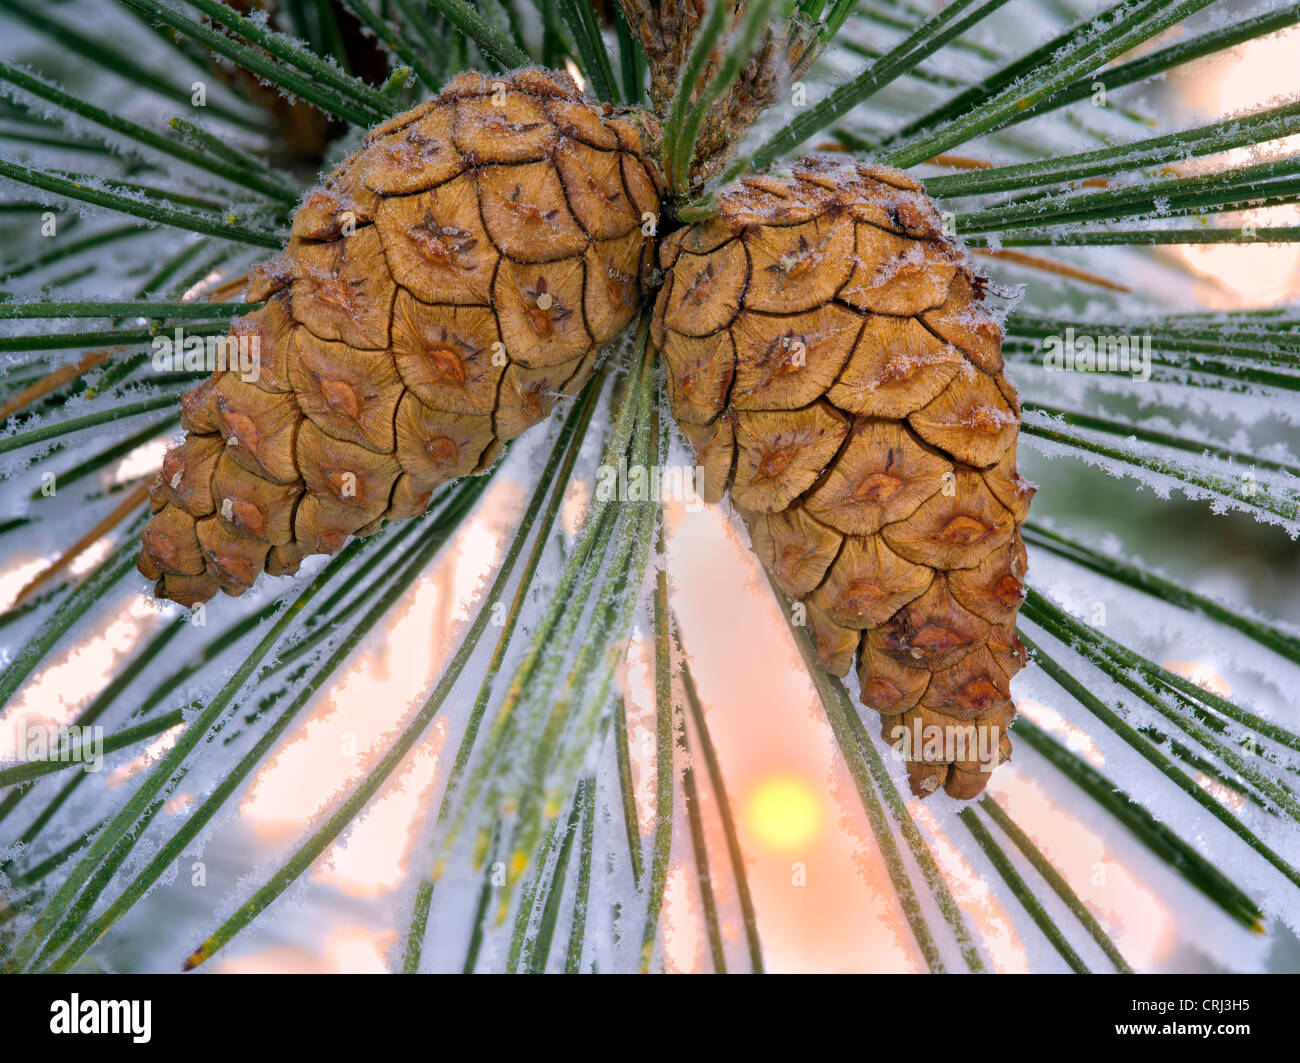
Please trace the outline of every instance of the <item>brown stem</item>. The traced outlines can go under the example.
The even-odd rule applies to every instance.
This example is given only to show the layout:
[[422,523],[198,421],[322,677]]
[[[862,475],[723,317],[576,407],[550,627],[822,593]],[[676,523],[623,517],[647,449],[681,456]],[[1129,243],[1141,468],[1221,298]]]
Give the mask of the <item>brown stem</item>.
[[132,489],[122,502],[58,558],[30,581],[18,593],[13,604],[18,605],[25,601],[104,535],[129,516],[149,497],[149,487],[147,482],[142,482]]
[[975,249],[975,253],[987,257],[1001,260],[1044,272],[1066,277],[1088,283],[1113,291],[1127,293],[1132,290],[1128,287],[1100,276],[1094,273],[1038,256],[1018,251],[1003,249]]
[[0,406],[0,421],[4,420],[14,413],[71,380],[103,364],[108,358],[111,352],[107,350],[99,350],[86,353],[77,363],[61,367],[24,389]]

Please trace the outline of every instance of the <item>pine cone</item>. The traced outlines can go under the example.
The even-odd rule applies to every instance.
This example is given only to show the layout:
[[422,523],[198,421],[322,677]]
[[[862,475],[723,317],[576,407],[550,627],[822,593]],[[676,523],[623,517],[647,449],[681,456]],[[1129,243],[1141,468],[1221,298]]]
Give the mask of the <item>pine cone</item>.
[[574,394],[590,379],[599,351],[631,320],[647,287],[652,247],[642,231],[644,213],[658,214],[662,180],[643,139],[657,138],[651,117],[646,129],[585,98],[567,75],[524,69],[503,80],[469,72],[452,80],[437,98],[384,123],[298,207],[287,251],[255,271],[246,296],[265,305],[235,323],[231,335],[257,338],[261,359],[256,380],[221,370],[181,398],[185,442],[169,451],[155,485],[139,565],[159,596],[192,606],[221,591],[238,596],[265,572],[291,573],[309,553],[334,554],[351,535],[369,535],[383,522],[422,515],[438,484],[492,466],[505,442],[544,418],[560,397]]
[[655,307],[654,339],[666,363],[670,401],[677,423],[696,448],[704,500],[719,501],[728,490],[761,560],[781,589],[802,604],[823,666],[844,676],[857,658],[862,702],[882,715],[882,735],[903,750],[913,792],[969,798],[983,790],[993,766],[1010,755],[1010,679],[1025,663],[1015,627],[1027,557],[1019,534],[1034,489],[1015,471],[1020,403],[1002,373],[1001,328],[979,305],[983,290],[920,185],[894,170],[805,159],[790,178],[750,177],[720,198],[714,218],[673,232],[661,245],[660,261],[667,274]]

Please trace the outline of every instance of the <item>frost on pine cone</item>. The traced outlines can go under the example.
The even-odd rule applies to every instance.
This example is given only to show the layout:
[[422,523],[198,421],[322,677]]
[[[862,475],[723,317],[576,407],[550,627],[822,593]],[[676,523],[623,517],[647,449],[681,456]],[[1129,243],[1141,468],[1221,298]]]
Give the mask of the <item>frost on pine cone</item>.
[[424,512],[435,486],[489,468],[506,442],[542,419],[560,397],[576,393],[591,376],[599,351],[632,319],[644,292],[652,249],[642,230],[643,214],[658,214],[662,180],[637,124],[582,96],[568,75],[525,69],[504,80],[470,72],[452,80],[437,98],[384,123],[298,207],[287,250],[255,271],[246,296],[265,305],[235,323],[231,332],[257,338],[261,368],[255,380],[221,370],[181,398],[185,442],[168,452],[153,491],[138,569],[156,582],[156,595],[188,605],[249,589],[261,572],[292,573],[307,554],[335,554],[348,538]]
[[655,309],[655,341],[663,354],[674,418],[696,448],[705,500],[718,502],[728,490],[764,566],[784,592],[803,603],[822,665],[842,677],[857,659],[863,703],[882,714],[882,736],[897,742],[903,725],[911,789],[922,797],[942,787],[953,797],[968,798],[983,790],[992,767],[1009,756],[1010,680],[1025,662],[1015,625],[1027,560],[1019,530],[1034,490],[1015,470],[1020,403],[1002,373],[1001,328],[979,305],[982,289],[920,186],[896,170],[808,159],[787,179],[751,177],[720,197],[714,218],[673,232],[659,249],[666,276]]

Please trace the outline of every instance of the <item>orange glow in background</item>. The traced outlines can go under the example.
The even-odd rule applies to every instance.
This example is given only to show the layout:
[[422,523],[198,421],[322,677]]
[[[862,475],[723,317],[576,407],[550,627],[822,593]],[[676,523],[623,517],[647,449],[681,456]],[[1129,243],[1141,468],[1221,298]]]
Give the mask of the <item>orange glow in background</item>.
[[[1182,103],[1196,112],[1200,121],[1210,121],[1230,113],[1276,103],[1279,88],[1296,84],[1296,73],[1300,68],[1300,32],[1294,28],[1248,44],[1232,53],[1209,57],[1186,65],[1169,75]],[[1300,247],[1293,243],[1270,245],[1194,245],[1172,248],[1172,253],[1208,282],[1197,286],[1196,295],[1212,308],[1225,309],[1266,305],[1294,299],[1300,288]],[[1240,220],[1259,226],[1293,226],[1300,223],[1300,208],[1292,205],[1249,211]],[[1300,146],[1300,136],[1280,140],[1268,149],[1268,156],[1288,154]],[[1258,156],[1242,148],[1224,154],[1224,158],[1236,166],[1260,160]]]

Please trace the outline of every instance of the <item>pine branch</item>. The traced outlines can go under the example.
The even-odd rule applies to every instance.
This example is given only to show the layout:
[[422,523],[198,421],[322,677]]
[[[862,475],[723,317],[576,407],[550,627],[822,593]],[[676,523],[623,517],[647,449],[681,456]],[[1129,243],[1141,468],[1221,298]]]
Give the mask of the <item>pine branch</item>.
[[[189,4],[205,14],[214,21],[261,48],[271,55],[296,68],[372,113],[377,120],[395,114],[393,106],[380,92],[288,38],[244,16],[220,0],[186,0]],[[322,5],[322,10],[329,21],[336,59],[346,63],[346,52],[339,37],[337,24],[328,5]]]
[[[1229,720],[1288,749],[1300,752],[1300,735],[1247,711],[1229,700],[1186,678],[1158,665],[1100,632],[1079,622],[1032,590],[1030,607],[1057,629],[1070,635],[1069,640],[1062,640],[1076,650],[1082,645],[1093,647],[1111,660],[1111,676],[1120,680],[1142,678],[1150,692],[1158,694],[1172,692],[1178,701],[1193,707],[1201,720],[1219,731],[1225,730],[1224,720]],[[1131,686],[1144,700],[1148,695]]]
[[[428,729],[467,664],[491,619],[493,603],[499,599],[510,571],[503,565],[478,613],[428,699],[372,769],[327,819],[266,883],[186,959],[186,970],[199,966],[233,938],[290,885],[330,846],[358,815]],[[459,524],[462,511],[454,519],[442,521],[429,541],[439,548]],[[469,478],[458,492],[462,499],[476,499],[488,481],[488,477]],[[397,589],[404,591],[432,557],[432,550],[419,557],[419,566],[408,569]],[[267,750],[260,745],[245,759],[249,771]],[[277,737],[292,716],[288,711],[273,729]],[[392,602],[380,600],[386,613]]]
[[[919,65],[904,72],[901,77],[910,78],[932,86],[950,89],[960,89],[969,86],[968,80],[943,73],[921,70]],[[873,65],[885,56],[886,52],[854,40],[842,37],[834,42],[838,48],[847,53],[871,60]],[[869,146],[864,140],[859,147],[864,150]]]
[[1031,839],[1014,821],[998,802],[988,795],[979,798],[979,807],[997,824],[1067,907],[1115,966],[1119,973],[1130,974],[1134,972],[1111,939],[1059,871],[1038,848]]
[[1087,974],[1091,972],[1067,941],[1064,934],[1051,918],[988,831],[979,820],[973,808],[967,807],[958,812],[957,817],[967,828],[994,868],[1020,904],[1070,969],[1077,974]]
[[637,889],[641,889],[644,873],[644,855],[632,778],[630,740],[628,730],[625,699],[619,698],[614,708],[615,747],[618,768],[620,799],[624,822],[631,873]]
[[[160,759],[108,825],[98,834],[15,948],[9,960],[11,969],[22,970],[30,965],[46,941],[64,932],[64,924],[81,893],[104,862],[111,859],[117,845],[125,838],[138,837],[139,822],[155,799],[169,790],[190,753],[224,716],[234,697],[252,677],[257,666],[286,632],[300,610],[338,570],[352,552],[346,549],[298,595],[293,607],[285,605],[258,645],[239,666],[217,696],[197,714],[175,743]],[[126,559],[128,566],[135,552],[135,543],[128,540]]]
[[[538,703],[548,699],[596,580],[600,559],[604,557],[615,530],[617,503],[596,499],[586,519],[583,530],[553,591],[549,604],[503,696],[479,760],[458,796],[455,814],[450,818],[439,848],[449,850],[465,826],[471,809],[487,786],[503,782],[493,772],[520,723]],[[639,422],[640,401],[625,401],[620,407],[603,451],[602,464],[615,465],[626,456]],[[644,314],[638,333],[634,370],[628,385],[631,395],[649,394],[648,322]],[[527,747],[536,750],[540,736]]]
[[[134,236],[146,233],[148,229],[132,224],[103,229],[85,237],[70,241],[62,241],[56,246],[12,265],[0,267],[0,276],[7,282],[91,250]],[[68,231],[65,225],[64,234]]]
[[938,13],[920,25],[902,42],[852,80],[838,87],[824,100],[792,121],[755,151],[750,160],[740,160],[717,183],[722,185],[738,176],[745,168],[762,169],[841,118],[859,104],[911,70],[962,32],[1005,4],[1008,0],[986,0],[972,12],[960,17],[977,0],[955,0]]
[[[602,375],[591,382],[563,427],[513,539],[511,549],[522,549],[541,513],[532,549],[521,573],[512,601],[503,621],[494,652],[483,674],[478,693],[445,785],[437,816],[437,827],[445,823],[474,750],[495,682],[510,647],[518,622],[547,546],[581,448],[581,443],[594,412],[596,397],[605,385]],[[427,923],[436,885],[432,866],[421,878],[407,935],[403,966],[407,973],[418,973],[423,945],[423,929]],[[544,513],[540,509],[549,492],[549,497]]]
[[[1300,334],[1290,334],[1281,327],[1250,333],[1235,328],[1215,327],[1192,328],[1155,319],[1130,319],[1125,326],[1135,334],[1150,337],[1163,348],[1185,353],[1200,353],[1258,359],[1261,363],[1286,368],[1300,368]],[[1080,334],[1104,335],[1113,327],[1102,322],[1044,316],[1030,312],[1016,314],[1011,324],[1017,335],[1041,337],[1058,336],[1069,328]]]
[[280,250],[283,245],[282,237],[274,233],[249,229],[236,225],[234,215],[228,215],[225,221],[191,211],[171,208],[91,186],[94,178],[83,176],[75,178],[0,159],[0,177],[37,188],[56,196],[106,208],[151,222],[259,247]]
[[159,0],[120,0],[126,5],[136,10],[153,22],[161,23],[194,40],[210,51],[230,59],[239,66],[325,112],[366,129],[391,112],[339,94],[338,90],[326,83],[321,85],[284,63],[271,60],[261,50],[235,41],[221,33],[182,15]]
[[224,318],[239,317],[260,307],[260,303],[157,302],[144,300],[115,302],[78,300],[65,302],[40,301],[0,303],[0,319],[89,318],[123,317],[169,319]]
[[1300,519],[1300,503],[1294,498],[1276,493],[1266,485],[1256,483],[1253,478],[1230,479],[1222,474],[1201,471],[1173,460],[1093,439],[1059,420],[1035,417],[1022,422],[1021,431],[1026,437],[1045,440],[1068,449],[1111,461],[1103,467],[1113,475],[1135,475],[1125,469],[1141,470],[1169,478],[1189,489],[1189,495],[1208,494],[1240,508],[1274,516],[1292,526]]
[[[1091,73],[1113,59],[1187,18],[1214,0],[1123,0],[1104,16],[1086,21],[1069,33],[1067,40],[1023,73],[1013,76],[1008,68],[1000,74],[1007,84],[974,106],[935,124],[935,132],[910,138],[884,153],[882,162],[906,169],[950,148],[1002,128],[1035,104],[1048,100],[1077,79]],[[1025,59],[1038,59],[1044,48]],[[1108,24],[1098,33],[1093,26]]]
[[1076,231],[1056,229],[1033,232],[1018,232],[993,238],[977,235],[965,237],[964,242],[971,247],[1060,246],[1125,246],[1190,245],[1215,243],[1228,244],[1257,244],[1272,245],[1300,242],[1300,227],[1281,227],[1235,228],[1149,228],[1132,230],[1112,229],[1089,231]]
[[[1171,674],[1147,658],[1130,651],[1071,617],[1036,591],[1031,591],[1024,616],[1133,694],[1199,744],[1236,776],[1232,785],[1253,787],[1263,798],[1292,818],[1300,821],[1300,804],[1283,781],[1270,777],[1217,737],[1228,730],[1224,721],[1207,710],[1205,699],[1193,700],[1160,679]],[[1169,760],[1155,749],[1161,742],[1146,735],[1152,741],[1144,747],[1137,731],[1131,728],[1120,735],[1165,771],[1173,770]],[[1296,737],[1267,723],[1260,732],[1283,736],[1294,748]],[[1257,719],[1232,704],[1230,717]],[[1110,709],[1104,707],[1095,713],[1111,726]],[[1086,707],[1093,711],[1094,703],[1088,701]],[[1268,761],[1275,762],[1273,757],[1261,754]]]
[[[659,515],[658,504],[648,503],[633,508],[624,506],[610,541],[604,564],[593,564],[600,578],[581,581],[570,603],[575,621],[584,602],[594,601],[590,629],[581,637],[566,616],[561,626],[563,635],[544,659],[523,700],[529,727],[546,716],[539,740],[524,739],[536,752],[516,770],[499,774],[493,785],[507,805],[518,809],[513,829],[505,832],[512,856],[506,872],[507,886],[518,857],[532,850],[541,828],[576,782],[596,740],[603,708],[611,702],[618,659],[622,659],[645,576]],[[636,422],[629,450],[622,456],[630,467],[652,468],[658,465],[658,428],[647,344],[642,378],[646,384],[636,395]],[[579,648],[557,697],[551,696],[550,687],[576,638]],[[652,867],[652,904],[655,881]]]
[[[1284,391],[1300,390],[1300,375],[1274,370],[1270,359],[1253,359],[1239,355],[1225,359],[1197,353],[1185,353],[1162,348],[1152,350],[1152,380],[1183,386],[1208,386],[1213,383],[1200,380],[1201,375],[1221,380],[1241,382],[1241,390],[1262,387]],[[1040,343],[1009,332],[1003,347],[1004,356],[1021,364],[1032,364],[1039,368],[1043,367],[1044,350]],[[1161,367],[1170,371],[1166,373],[1159,372]]]
[[645,101],[645,89],[647,73],[647,64],[644,51],[639,40],[632,34],[626,22],[621,4],[614,4],[614,14],[617,37],[619,45],[619,62],[623,102],[634,105],[642,105]]
[[298,197],[291,191],[283,188],[283,175],[278,174],[265,162],[245,147],[238,146],[178,116],[174,116],[168,120],[169,126],[188,142],[213,157],[222,159],[230,166],[246,173],[252,179],[276,190],[267,194],[286,202],[296,203]]
[[414,71],[420,80],[429,91],[436,92],[441,88],[442,80],[438,75],[394,28],[388,21],[375,12],[367,0],[342,0],[346,7],[397,56]]
[[567,821],[561,833],[562,841],[555,861],[553,873],[547,881],[542,910],[536,931],[528,942],[524,959],[524,970],[532,975],[545,973],[558,916],[574,842],[578,835],[581,821],[590,818],[595,782],[584,777],[577,785]]
[[[914,31],[919,21],[923,21],[926,14],[921,8],[915,5],[904,6],[888,0],[890,6],[900,11],[900,14],[892,14],[880,10],[878,6],[870,5],[864,0],[858,0],[851,13],[862,21],[901,32]],[[954,51],[962,51],[988,62],[994,62],[1000,58],[1000,54],[995,48],[983,43],[967,39],[959,35],[951,42]]]
[[1242,607],[1228,605],[1199,594],[1141,565],[1102,553],[1066,535],[1030,522],[1020,529],[1027,544],[1049,550],[1095,572],[1172,604],[1233,628],[1260,644],[1295,663],[1300,665],[1300,638],[1250,614]]
[[1063,689],[1159,771],[1185,794],[1240,838],[1253,851],[1258,854],[1294,885],[1300,886],[1300,873],[1270,848],[1190,777],[1170,763],[1155,747],[1114,711],[1103,703],[1072,675],[1044,652],[1039,646],[1022,634],[1021,638],[1039,666]]
[[1290,3],[1237,22],[1230,22],[1199,35],[1180,40],[1136,58],[1099,71],[1078,81],[1050,99],[1027,109],[1021,116],[1012,119],[1012,124],[1039,116],[1051,110],[1091,97],[1095,92],[1094,84],[1100,80],[1108,92],[1154,78],[1181,65],[1235,48],[1300,23],[1300,4]]
[[699,81],[710,58],[720,39],[726,24],[727,7],[722,3],[712,3],[704,20],[696,32],[695,39],[682,71],[664,121],[662,154],[669,171],[670,182],[677,181],[676,168],[680,153],[678,146],[683,125]]
[[595,807],[596,785],[594,778],[588,778],[583,794],[583,801],[578,874],[572,911],[570,931],[565,960],[564,974],[580,974],[584,945],[594,850]]
[[0,709],[8,704],[20,687],[83,614],[94,607],[134,565],[135,545],[132,536],[143,523],[141,519],[127,534],[124,540],[71,594],[60,609],[43,624],[0,676]]
[[952,225],[961,232],[989,232],[1025,227],[1038,228],[1051,225],[1078,224],[1092,221],[1111,222],[1127,217],[1169,217],[1201,210],[1229,211],[1292,201],[1300,192],[1300,155],[1209,174],[1164,178],[1135,185],[1084,193],[1064,193],[1017,204],[1000,204],[972,214],[958,214]]
[[758,923],[737,830],[716,750],[707,726],[704,711],[690,666],[683,650],[678,649],[682,654],[682,679],[686,705],[698,741],[725,838],[737,895],[745,928],[752,973],[763,973],[764,969]]
[[[427,15],[427,3],[422,3],[418,0],[395,0],[396,7],[402,18],[402,28],[407,31],[408,37],[412,35],[417,39],[425,54],[436,58],[445,69],[448,56],[448,42],[446,38],[446,23],[444,18],[436,22]],[[432,90],[437,91],[441,88],[441,83],[435,83]]]
[[0,439],[0,454],[6,453],[93,428],[164,409],[174,408],[177,400],[177,393],[168,393],[133,402],[124,402],[112,407],[77,417],[11,434]]
[[[95,37],[81,32],[71,25],[51,18],[38,9],[8,0],[0,0],[0,11],[22,21],[47,37],[66,53],[88,60],[142,88],[149,90],[175,103],[188,106],[192,96],[191,89],[173,84],[134,59],[111,48]],[[260,116],[223,105],[220,101],[210,101],[205,106],[213,115],[252,131],[260,130]]]
[[[442,547],[490,480],[490,475],[468,479],[452,492],[447,504],[427,526],[421,546],[394,583],[376,599],[311,678],[295,686],[294,699],[208,797],[119,895],[51,964],[50,970],[65,971],[137,903],[221,808],[281,738],[294,718],[353,652],[363,637],[382,619],[421,574],[434,554]],[[273,606],[280,616],[221,692],[194,717],[172,753],[186,741],[191,748],[202,734],[196,728],[208,729],[220,716],[229,697],[252,677],[253,670],[264,660],[295,617],[374,540],[354,539],[335,557],[288,609]],[[129,819],[125,808],[114,823]],[[145,785],[162,769],[158,768]]]
[[463,33],[475,42],[484,57],[495,63],[498,72],[528,65],[529,57],[517,45],[503,37],[481,14],[462,0],[428,0],[429,5],[441,13]]
[[267,197],[287,203],[294,203],[297,197],[294,193],[257,175],[223,161],[206,152],[194,149],[78,98],[44,81],[14,67],[0,62],[0,80],[119,135],[129,138],[146,147]]
[[[101,346],[114,347],[124,347],[149,342],[159,333],[156,328],[148,327],[139,329],[120,329],[91,332],[28,334],[0,338],[0,352],[59,350]],[[230,330],[229,320],[188,325],[185,330],[189,336],[223,335]]]
[[[650,972],[655,953],[672,850],[678,740],[676,736],[672,690],[672,668],[666,572],[662,568],[656,574],[653,613],[654,657],[655,759],[655,815],[645,917],[641,938],[639,969],[642,974]],[[663,545],[662,522],[657,544],[661,552]]]
[[1251,930],[1262,932],[1262,911],[1236,884],[1151,813],[1084,760],[1053,739],[1030,719],[1021,716],[1015,724],[1015,734],[1065,775],[1189,884],[1201,892],[1238,923]]
[[557,0],[560,13],[575,39],[580,65],[596,97],[602,100],[613,102],[619,99],[617,85],[607,49],[600,32],[592,5],[584,0]]
[[1265,143],[1300,131],[1300,105],[1300,101],[1263,110],[1247,116],[1234,116],[1192,128],[1102,149],[965,173],[927,178],[927,193],[937,198],[968,196],[1027,189],[1035,186],[1079,181],[1099,175],[1109,175]]
[[1194,454],[1211,456],[1227,462],[1235,462],[1249,467],[1284,473],[1292,477],[1300,477],[1300,467],[1205,441],[1154,430],[1126,421],[1122,422],[1082,412],[1036,403],[1026,402],[1023,407],[1072,426],[1126,439],[1133,439]]

